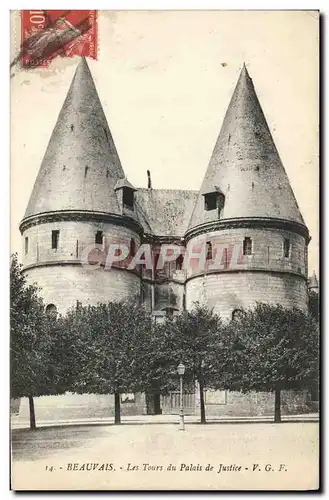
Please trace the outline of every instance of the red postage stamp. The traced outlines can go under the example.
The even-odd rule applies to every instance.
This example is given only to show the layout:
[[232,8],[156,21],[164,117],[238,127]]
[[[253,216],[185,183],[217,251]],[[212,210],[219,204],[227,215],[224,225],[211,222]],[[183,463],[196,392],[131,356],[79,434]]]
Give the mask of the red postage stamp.
[[67,57],[71,57],[76,55],[90,57],[97,59],[97,10],[21,10],[21,44],[20,61],[21,67],[27,68],[42,67],[47,67],[56,56]]

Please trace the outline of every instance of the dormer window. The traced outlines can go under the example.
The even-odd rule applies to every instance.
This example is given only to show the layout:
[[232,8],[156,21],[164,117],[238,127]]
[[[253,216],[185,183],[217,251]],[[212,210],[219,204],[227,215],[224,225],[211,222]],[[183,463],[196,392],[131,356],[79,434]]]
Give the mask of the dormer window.
[[122,179],[119,179],[116,184],[115,189],[115,190],[117,194],[119,203],[120,203],[121,207],[130,210],[134,210],[134,193],[136,190],[130,183],[126,178]]
[[225,200],[225,196],[224,195],[219,189],[220,188],[214,188],[214,191],[206,193],[204,193],[204,207],[205,211],[210,211],[217,210],[218,212],[218,218],[221,218]]
[[134,190],[130,189],[132,188],[124,187],[122,191],[123,191],[123,206],[126,208],[133,210],[134,208]]
[[209,193],[204,196],[205,204],[205,210],[207,211],[214,210],[217,208],[218,198],[218,193]]

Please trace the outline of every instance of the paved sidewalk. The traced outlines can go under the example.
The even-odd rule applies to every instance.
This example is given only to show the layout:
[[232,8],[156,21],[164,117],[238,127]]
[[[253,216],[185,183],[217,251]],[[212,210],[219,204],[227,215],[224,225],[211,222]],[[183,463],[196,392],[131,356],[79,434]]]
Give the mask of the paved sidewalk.
[[[131,425],[174,424],[178,424],[179,420],[179,415],[174,415],[147,415],[125,416],[121,418],[122,425]],[[91,418],[67,420],[37,420],[37,427],[69,426],[80,425],[110,425],[114,423],[114,417],[108,418]],[[266,422],[273,423],[274,416],[246,416],[236,417],[206,416],[207,423],[211,424],[240,423],[261,423]],[[289,415],[282,415],[282,422],[319,422],[319,417],[318,413],[309,413],[311,414]],[[29,421],[16,416],[11,418],[11,425],[12,429],[21,429],[29,427]],[[186,424],[198,424],[200,421],[200,415],[189,415],[184,418]]]

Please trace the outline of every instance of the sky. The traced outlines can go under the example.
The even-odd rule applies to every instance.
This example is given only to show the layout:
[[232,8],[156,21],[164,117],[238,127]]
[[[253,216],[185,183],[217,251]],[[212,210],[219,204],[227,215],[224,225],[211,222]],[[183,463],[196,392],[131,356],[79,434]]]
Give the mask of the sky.
[[[98,60],[87,59],[125,172],[130,182],[137,187],[147,187],[147,168],[151,171],[153,188],[199,189],[228,105],[244,61],[254,83],[256,91],[303,216],[312,238],[309,247],[309,272],[319,271],[318,243],[319,168],[318,159],[319,90],[318,13],[313,11],[100,11],[98,18]],[[16,69],[11,81],[11,251],[22,255],[22,243],[18,225],[24,214],[49,139],[80,58],[65,58],[57,57],[48,68],[28,70]],[[12,59],[17,53],[19,42],[19,17],[12,12]]]

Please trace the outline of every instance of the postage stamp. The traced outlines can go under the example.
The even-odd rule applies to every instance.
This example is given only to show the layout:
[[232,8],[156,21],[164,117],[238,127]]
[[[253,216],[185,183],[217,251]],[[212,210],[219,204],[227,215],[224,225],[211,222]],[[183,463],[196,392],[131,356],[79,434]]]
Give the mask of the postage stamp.
[[43,67],[48,67],[50,63],[56,56],[67,57],[71,57],[76,55],[90,57],[97,59],[97,10],[22,10],[20,14],[21,26],[20,66],[24,68]]

